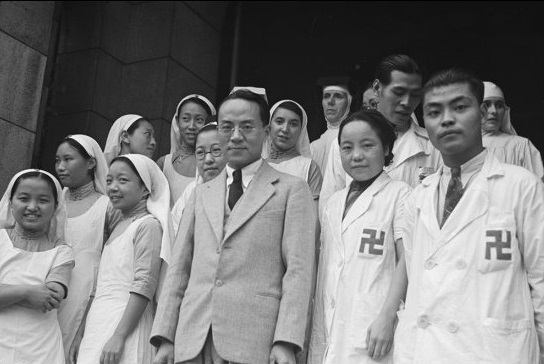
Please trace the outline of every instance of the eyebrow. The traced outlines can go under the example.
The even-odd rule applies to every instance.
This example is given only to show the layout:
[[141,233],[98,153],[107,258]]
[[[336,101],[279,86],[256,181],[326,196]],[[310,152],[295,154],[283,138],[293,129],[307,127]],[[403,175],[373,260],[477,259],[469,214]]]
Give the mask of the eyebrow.
[[[470,102],[471,98],[470,97],[462,95],[459,96],[449,101],[446,103],[450,104],[465,100],[469,100]],[[442,103],[438,102],[431,102],[423,106],[425,108],[435,107],[443,105]]]

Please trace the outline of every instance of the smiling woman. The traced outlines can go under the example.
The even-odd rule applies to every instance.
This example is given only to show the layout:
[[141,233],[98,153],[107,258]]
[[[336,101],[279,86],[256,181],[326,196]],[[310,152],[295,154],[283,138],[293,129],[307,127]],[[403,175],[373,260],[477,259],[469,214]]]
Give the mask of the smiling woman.
[[68,293],[67,288],[74,262],[71,248],[65,244],[64,229],[66,220],[64,199],[60,185],[54,177],[45,171],[37,170],[24,170],[13,177],[0,203],[0,359],[15,362],[65,364],[61,332],[57,318],[57,309]]
[[187,186],[195,179],[196,173],[195,145],[197,133],[206,123],[211,117],[216,115],[216,111],[213,105],[206,97],[196,94],[192,94],[183,98],[178,104],[174,115],[171,124],[170,138],[171,142],[169,154],[160,158],[157,163],[164,173],[169,183],[171,199],[171,206],[173,206],[180,197]]

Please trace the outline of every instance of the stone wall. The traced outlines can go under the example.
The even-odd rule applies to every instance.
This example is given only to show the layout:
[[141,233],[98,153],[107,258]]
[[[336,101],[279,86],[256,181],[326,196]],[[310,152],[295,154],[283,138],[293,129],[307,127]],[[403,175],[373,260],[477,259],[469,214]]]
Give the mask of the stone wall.
[[41,127],[48,90],[47,77],[50,73],[47,68],[50,51],[51,35],[55,29],[55,1],[0,1],[0,191],[4,191],[12,176],[20,170],[31,167],[34,153],[38,153],[35,144],[39,143]]
[[55,150],[60,140],[68,134],[81,133],[93,136],[103,148],[110,127],[117,118],[125,114],[141,114],[154,124],[158,146],[155,159],[169,152],[170,123],[179,100],[190,93],[200,93],[215,102],[217,93],[219,58],[223,28],[228,2],[113,1],[79,1],[75,2],[63,2],[60,6],[60,28],[57,57],[55,61],[53,86],[44,124],[44,141],[41,146],[41,157],[38,164],[45,169],[53,171]]

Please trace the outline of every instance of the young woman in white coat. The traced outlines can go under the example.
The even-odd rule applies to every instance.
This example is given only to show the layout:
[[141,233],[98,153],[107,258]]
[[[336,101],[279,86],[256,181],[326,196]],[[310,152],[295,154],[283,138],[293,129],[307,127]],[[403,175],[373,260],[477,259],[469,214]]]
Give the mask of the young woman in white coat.
[[67,288],[74,262],[70,246],[65,244],[64,235],[66,216],[65,205],[60,184],[54,177],[45,171],[35,170],[25,170],[14,176],[0,202],[0,363],[65,364],[61,333],[57,317],[57,309],[68,293]]
[[405,182],[392,180],[383,169],[394,159],[391,152],[395,139],[395,133],[387,120],[376,110],[364,110],[351,115],[341,124],[338,137],[343,167],[353,181],[350,186],[335,193],[327,203],[322,215],[322,245],[319,266],[315,311],[310,348],[310,363],[376,363],[392,363],[391,349],[393,333],[393,325],[379,327],[372,324],[381,312],[390,290],[391,283],[396,272],[405,269],[403,265],[397,263],[403,255],[401,234],[403,204],[411,189]]
[[76,352],[82,337],[85,316],[92,301],[101,254],[104,243],[121,217],[120,211],[113,208],[106,194],[106,177],[108,169],[104,156],[97,142],[89,136],[83,135],[70,135],[64,139],[57,149],[55,165],[56,173],[64,187],[63,193],[66,203],[67,216],[66,233],[67,242],[71,245],[76,263],[73,270],[69,286],[70,295],[62,302],[58,312],[58,317],[63,337],[63,342],[66,358],[70,357],[69,353],[71,345],[75,344],[72,353]]
[[87,317],[83,339],[80,346],[77,360],[77,364],[147,364],[152,362],[152,349],[149,339],[153,318],[153,300],[160,283],[161,258],[168,263],[172,233],[171,227],[169,203],[170,196],[166,179],[155,162],[145,156],[133,154],[128,154],[116,158],[112,161],[107,178],[107,191],[113,206],[122,212],[123,218],[117,225],[104,248],[98,273],[96,293]]

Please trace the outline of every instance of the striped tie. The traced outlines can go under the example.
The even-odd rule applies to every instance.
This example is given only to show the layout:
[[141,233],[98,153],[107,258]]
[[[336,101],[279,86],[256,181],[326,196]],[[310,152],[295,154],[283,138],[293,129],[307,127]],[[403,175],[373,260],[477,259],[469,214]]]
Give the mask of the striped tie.
[[444,206],[444,211],[441,226],[442,227],[458,203],[462,196],[464,191],[462,186],[461,177],[461,173],[460,167],[452,167],[451,170],[451,178],[449,182],[446,194]]

